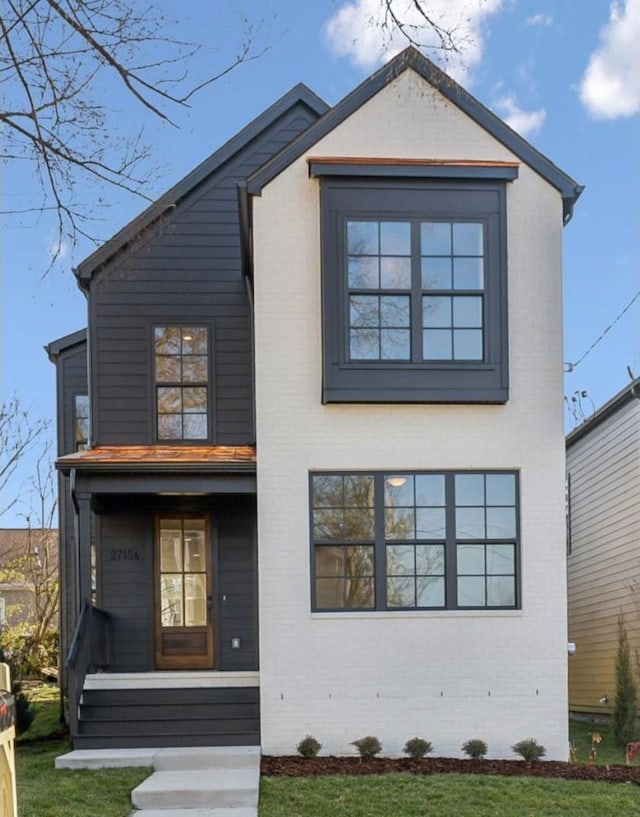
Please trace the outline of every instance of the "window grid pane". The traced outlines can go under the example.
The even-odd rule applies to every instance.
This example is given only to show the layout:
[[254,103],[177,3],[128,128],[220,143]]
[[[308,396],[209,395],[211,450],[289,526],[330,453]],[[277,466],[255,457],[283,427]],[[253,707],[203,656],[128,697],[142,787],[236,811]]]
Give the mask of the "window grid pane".
[[184,326],[166,326],[154,328],[155,360],[155,374],[156,386],[157,436],[163,440],[180,439],[208,440],[208,390],[209,372],[208,328],[204,327]]
[[467,474],[456,474],[454,479],[456,552],[458,607],[494,607],[507,608],[516,606],[516,539],[517,535],[516,482],[514,474]]
[[386,474],[313,474],[311,479],[314,603],[316,610],[367,609],[416,609],[515,608],[517,604],[517,486],[515,473],[455,472],[394,472]]
[[422,355],[424,360],[479,361],[484,360],[484,250],[483,225],[479,223],[455,222],[422,222],[420,226],[421,253],[422,319]]
[[410,298],[408,294],[400,296],[392,293],[411,290],[411,226],[410,222],[370,221],[347,221],[347,271],[349,326],[348,339],[350,360],[411,360]]

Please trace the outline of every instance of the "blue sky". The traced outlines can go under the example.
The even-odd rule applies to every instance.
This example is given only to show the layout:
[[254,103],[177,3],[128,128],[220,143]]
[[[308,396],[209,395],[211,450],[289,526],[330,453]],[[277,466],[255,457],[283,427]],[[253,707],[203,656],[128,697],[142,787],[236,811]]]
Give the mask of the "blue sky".
[[[640,289],[638,254],[638,117],[640,90],[640,1],[568,0],[431,0],[430,9],[466,41],[461,59],[450,59],[446,68],[465,87],[586,188],[564,233],[565,361],[579,364],[564,377],[567,398],[585,391],[579,406],[587,415],[628,383],[627,367],[640,376],[640,297],[619,317]],[[406,43],[401,38],[385,36],[369,23],[379,7],[379,0],[326,1],[260,0],[229,3],[187,0],[178,7],[183,18],[169,29],[176,38],[203,45],[189,67],[194,84],[228,64],[238,50],[245,18],[258,28],[257,47],[265,52],[196,95],[190,108],[169,111],[178,127],[156,121],[122,93],[116,83],[98,85],[96,91],[113,110],[108,132],[114,139],[143,129],[157,167],[146,192],[153,198],[169,188],[297,82],[303,82],[330,104],[334,104]],[[43,277],[58,243],[55,224],[50,214],[2,215],[2,300],[1,393],[4,401],[16,393],[34,416],[55,416],[54,370],[42,349],[45,344],[86,325],[86,305],[70,270],[94,249],[87,240],[71,248],[66,241],[52,270]],[[87,183],[75,194],[96,219],[93,230],[106,240],[146,206],[144,201],[114,189],[99,189]],[[38,200],[38,185],[29,166],[13,164],[3,167],[2,210],[21,210]],[[155,0],[171,17],[177,13],[173,0]],[[574,427],[576,419],[566,412],[567,429]],[[8,515],[0,525],[21,524]],[[28,477],[28,462],[16,482]],[[412,4],[398,0],[398,9]],[[583,357],[604,332],[604,337]]]

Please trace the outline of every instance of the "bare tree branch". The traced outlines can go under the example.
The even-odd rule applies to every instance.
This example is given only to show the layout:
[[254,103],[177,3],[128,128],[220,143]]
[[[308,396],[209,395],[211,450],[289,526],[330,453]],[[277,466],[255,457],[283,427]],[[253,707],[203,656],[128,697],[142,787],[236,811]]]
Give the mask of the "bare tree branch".
[[263,52],[255,46],[260,27],[246,21],[237,55],[224,67],[204,80],[188,84],[190,62],[201,47],[171,37],[171,24],[151,1],[148,5],[128,0],[5,0],[0,21],[0,72],[3,88],[0,117],[3,134],[0,155],[3,161],[30,161],[40,186],[40,202],[1,211],[6,215],[28,210],[39,213],[56,209],[59,247],[66,237],[74,243],[79,236],[96,239],[91,233],[92,214],[76,202],[76,190],[86,190],[88,180],[100,186],[109,185],[148,200],[145,187],[154,173],[149,164],[151,152],[139,135],[131,137],[128,127],[120,129],[116,112],[110,108],[118,87],[139,106],[141,112],[173,125],[172,111],[189,105],[195,94],[246,62],[257,59]]

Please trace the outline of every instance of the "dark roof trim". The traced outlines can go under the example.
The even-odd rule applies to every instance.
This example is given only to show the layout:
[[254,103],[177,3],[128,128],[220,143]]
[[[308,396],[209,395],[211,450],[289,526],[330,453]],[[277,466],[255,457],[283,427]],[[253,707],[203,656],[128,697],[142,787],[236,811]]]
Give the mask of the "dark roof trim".
[[224,474],[243,473],[252,474],[256,473],[256,462],[221,462],[217,463],[189,462],[161,462],[157,463],[143,462],[101,462],[89,461],[85,462],[67,461],[62,457],[55,461],[55,468],[66,474],[72,471],[92,473],[97,472],[109,472],[115,474],[128,474],[134,472],[147,473],[149,474],[167,472],[175,474],[186,473],[215,474]]
[[72,333],[55,340],[43,347],[52,363],[56,363],[60,354],[74,346],[86,343],[87,339],[87,328]]
[[635,378],[630,384],[626,386],[579,426],[570,432],[566,437],[566,447],[567,449],[595,429],[595,428],[615,414],[623,407],[634,399],[640,399],[640,378]]
[[330,107],[305,85],[299,83],[241,130],[179,182],[165,193],[128,224],[83,261],[74,270],[80,287],[87,289],[93,273],[121,250],[142,231],[150,226],[176,207],[185,196],[190,193],[213,173],[291,108],[300,102],[321,117]]
[[417,50],[413,47],[409,47],[395,57],[365,81],[248,179],[248,192],[253,195],[260,195],[263,187],[322,138],[341,123],[382,89],[409,68],[413,69],[451,102],[457,106],[561,193],[563,200],[563,211],[565,224],[571,218],[573,206],[584,188],[554,164]]
[[363,177],[412,178],[448,178],[498,180],[512,181],[518,177],[518,163],[489,163],[462,161],[398,160],[388,161],[360,159],[324,159],[308,158],[309,173],[312,177],[335,176]]

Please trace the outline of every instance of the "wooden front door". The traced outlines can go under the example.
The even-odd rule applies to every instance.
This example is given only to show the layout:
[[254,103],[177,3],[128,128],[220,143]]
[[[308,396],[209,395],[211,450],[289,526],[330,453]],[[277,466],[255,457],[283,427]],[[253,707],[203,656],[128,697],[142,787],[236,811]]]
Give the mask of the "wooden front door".
[[155,556],[156,592],[155,628],[156,632],[155,662],[157,669],[213,669],[212,577],[211,572],[211,539],[209,520],[203,517],[162,516],[157,519]]

